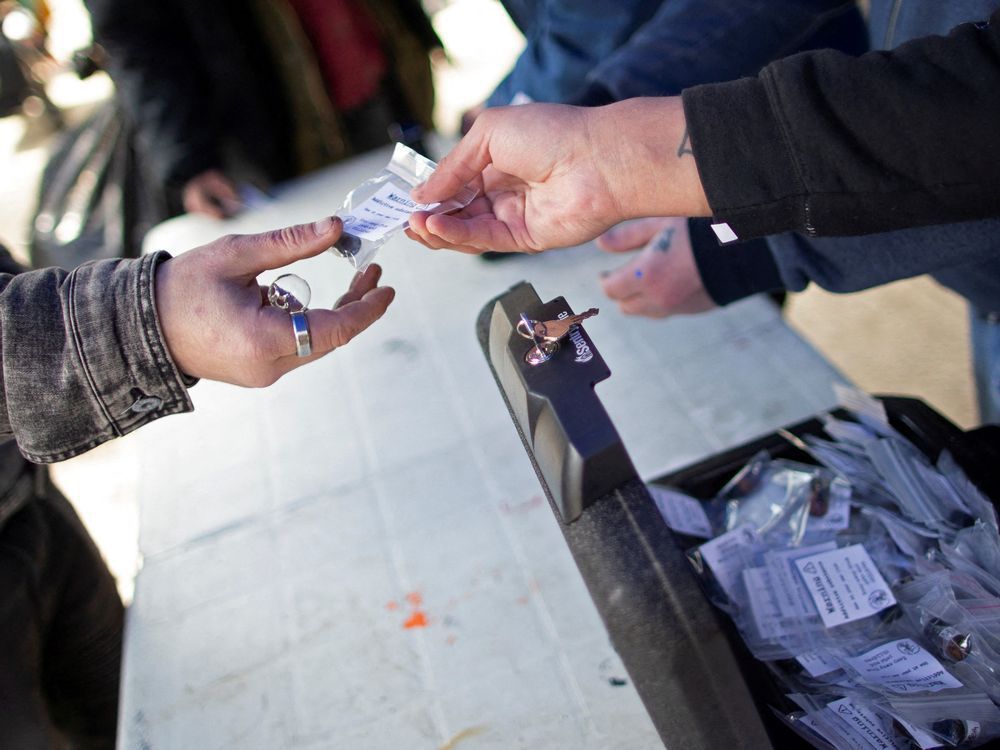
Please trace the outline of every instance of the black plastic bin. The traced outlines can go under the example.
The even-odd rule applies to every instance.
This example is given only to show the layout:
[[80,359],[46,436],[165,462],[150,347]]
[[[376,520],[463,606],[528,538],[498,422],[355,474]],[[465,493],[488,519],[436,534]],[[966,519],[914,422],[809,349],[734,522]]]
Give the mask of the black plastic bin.
[[[543,304],[531,285],[523,282],[486,304],[477,320],[477,334],[513,420],[593,600],[666,748],[796,748],[809,746],[774,716],[769,706],[789,709],[766,668],[751,656],[729,619],[707,601],[684,552],[698,541],[670,531],[635,470],[613,424],[594,392],[594,386],[611,374],[584,330],[541,366],[529,364],[524,357],[532,345],[515,330],[523,312],[535,320],[551,320],[572,311],[562,297]],[[932,458],[947,447],[970,477],[995,502],[1000,494],[1000,426],[965,433],[918,400],[889,397],[882,398],[893,425]],[[811,461],[776,432],[655,480],[703,499],[709,499],[758,451],[806,462]],[[786,428],[796,435],[821,432],[821,421],[813,419]]]

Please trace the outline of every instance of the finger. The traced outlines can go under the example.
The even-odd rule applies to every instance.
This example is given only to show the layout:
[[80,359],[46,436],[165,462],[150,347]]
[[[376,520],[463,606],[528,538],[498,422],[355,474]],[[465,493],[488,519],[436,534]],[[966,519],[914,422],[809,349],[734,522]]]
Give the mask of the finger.
[[643,283],[642,271],[640,259],[636,259],[617,269],[601,279],[601,285],[605,294],[612,300],[624,300],[641,292]]
[[482,125],[487,118],[485,113],[477,118],[470,131],[439,163],[437,168],[423,184],[418,186],[411,192],[411,196],[415,201],[428,204],[442,201],[455,195],[459,190],[475,180],[491,162],[488,136],[486,130]]
[[425,224],[426,230],[429,234],[438,237],[450,247],[457,249],[462,248],[479,251],[516,251],[520,249],[507,224],[494,218],[490,214],[466,219],[440,214],[428,217]]
[[656,305],[646,294],[638,294],[623,300],[618,303],[619,310],[626,315],[633,315],[651,318],[663,318],[671,316],[672,312],[661,306]]
[[483,248],[459,245],[455,243],[441,238],[426,228],[426,219],[431,214],[425,214],[414,221],[415,213],[411,218],[411,227],[405,230],[408,237],[431,249],[444,249],[453,250],[469,254],[479,254],[483,252]]
[[222,260],[225,264],[224,272],[235,277],[255,277],[265,271],[282,267],[301,259],[315,256],[327,249],[340,237],[343,222],[337,217],[326,217],[313,223],[296,225],[253,235],[234,235],[224,238],[225,246]]
[[381,267],[376,264],[371,264],[363,271],[357,272],[352,279],[348,289],[337,301],[332,309],[338,309],[351,302],[361,299],[367,292],[376,287],[382,273]]
[[321,355],[346,344],[352,339],[370,326],[383,315],[394,298],[395,290],[391,287],[377,287],[366,292],[360,299],[350,302],[335,310],[309,310],[308,315],[313,352]]
[[596,239],[597,245],[602,249],[609,252],[623,252],[642,247],[658,234],[665,225],[672,220],[660,217],[650,217],[622,223],[609,230]]

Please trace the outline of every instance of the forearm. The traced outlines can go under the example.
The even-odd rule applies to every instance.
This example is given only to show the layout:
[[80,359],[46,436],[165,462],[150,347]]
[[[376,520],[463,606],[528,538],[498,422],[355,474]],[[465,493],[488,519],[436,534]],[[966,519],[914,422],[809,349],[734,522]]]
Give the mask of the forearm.
[[171,361],[160,331],[153,296],[155,270],[165,253],[134,260],[111,260],[85,265],[70,273],[53,268],[0,278],[0,353],[3,369],[2,408],[0,412],[0,434],[15,437],[23,454],[35,462],[53,462],[72,457],[114,437],[121,436],[159,417],[192,409],[184,380]]

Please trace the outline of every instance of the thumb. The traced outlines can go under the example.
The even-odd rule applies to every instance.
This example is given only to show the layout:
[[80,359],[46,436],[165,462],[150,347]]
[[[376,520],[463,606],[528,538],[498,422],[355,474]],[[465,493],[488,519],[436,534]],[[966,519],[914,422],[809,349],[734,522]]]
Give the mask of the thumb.
[[473,182],[493,160],[489,150],[489,139],[482,124],[487,118],[480,116],[468,134],[439,162],[438,166],[426,181],[411,191],[411,198],[419,203],[429,204],[441,202],[455,195],[460,189]]
[[597,245],[603,250],[610,252],[623,252],[642,247],[650,241],[662,228],[670,220],[659,217],[651,217],[625,222],[609,230],[596,239]]
[[298,260],[315,256],[327,249],[340,237],[343,226],[340,217],[325,217],[313,223],[296,225],[253,235],[237,235],[230,238],[231,253],[228,257],[227,271],[236,276],[255,277],[265,271],[291,264]]

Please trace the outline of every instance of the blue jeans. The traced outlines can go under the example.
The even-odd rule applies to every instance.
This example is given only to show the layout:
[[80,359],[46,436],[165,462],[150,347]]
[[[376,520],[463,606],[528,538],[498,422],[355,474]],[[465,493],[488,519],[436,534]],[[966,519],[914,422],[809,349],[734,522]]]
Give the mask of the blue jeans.
[[971,307],[971,333],[974,373],[980,417],[983,423],[1000,424],[1000,312],[984,313]]

